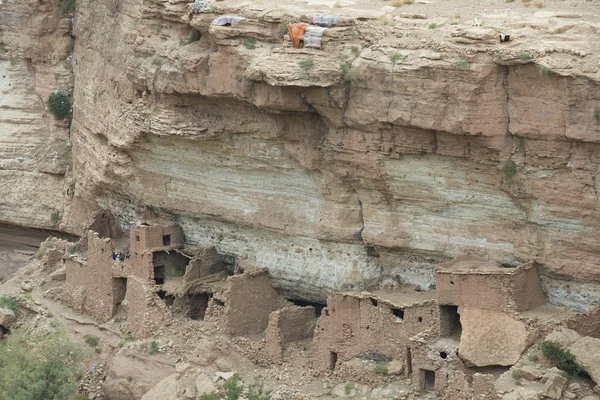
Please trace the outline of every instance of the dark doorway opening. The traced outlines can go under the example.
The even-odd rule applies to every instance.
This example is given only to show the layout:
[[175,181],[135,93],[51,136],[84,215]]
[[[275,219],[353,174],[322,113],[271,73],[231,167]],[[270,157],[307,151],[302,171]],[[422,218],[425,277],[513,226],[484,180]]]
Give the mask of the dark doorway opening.
[[171,242],[171,235],[163,235],[162,238],[163,246],[170,246]]
[[452,336],[457,335],[459,339],[462,329],[460,321],[460,316],[458,312],[458,306],[453,306],[440,306],[439,310],[440,316],[440,335],[444,337]]
[[154,280],[156,284],[156,285],[160,285],[164,284],[166,272],[165,270],[165,266],[155,266],[154,269]]
[[334,370],[337,363],[338,355],[336,352],[330,351],[329,365],[329,369],[332,370]]
[[113,278],[112,281],[113,290],[114,298],[114,304],[117,305],[119,304],[124,300],[126,296],[127,282],[127,278]]
[[435,371],[425,370],[420,370],[422,371],[423,385],[423,389],[426,391],[434,391],[435,389]]
[[323,309],[327,306],[324,304],[314,302],[304,301],[306,300],[287,299],[296,306],[305,307],[311,306],[315,308],[315,313],[317,318],[321,316]]

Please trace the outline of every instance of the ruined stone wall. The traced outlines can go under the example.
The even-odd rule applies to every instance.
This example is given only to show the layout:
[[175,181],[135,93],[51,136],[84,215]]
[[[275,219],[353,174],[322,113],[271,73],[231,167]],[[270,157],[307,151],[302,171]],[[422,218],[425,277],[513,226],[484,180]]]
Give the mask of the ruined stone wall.
[[224,321],[227,332],[234,336],[249,335],[263,333],[268,326],[270,313],[289,304],[273,289],[270,278],[264,269],[249,269],[243,274],[228,277],[226,288],[217,297],[225,302]]
[[152,284],[136,277],[132,277],[127,280],[127,290],[126,294],[127,306],[127,320],[124,326],[125,330],[140,338],[145,338],[152,334],[158,328],[172,322],[172,316],[166,304],[157,295]]
[[546,301],[535,264],[532,263],[517,269],[507,268],[500,272],[474,269],[470,271],[464,270],[455,271],[442,265],[436,269],[436,291],[439,304],[473,307],[490,310],[523,311],[538,307]]
[[174,249],[182,246],[184,242],[183,234],[179,226],[169,225],[154,224],[152,225],[135,225],[130,228],[130,240],[132,251],[140,253],[149,250],[156,251]]
[[313,353],[315,367],[321,370],[327,370],[332,369],[331,359],[333,352],[338,362],[343,362],[360,355],[378,354],[385,357],[396,360],[406,365],[408,361],[408,348],[409,338],[428,329],[437,335],[439,323],[439,315],[438,308],[434,301],[428,301],[421,304],[402,307],[403,317],[399,318],[393,312],[393,308],[390,304],[380,300],[378,301],[366,295],[336,294],[328,298],[327,305],[317,323],[313,340]]
[[[109,238],[101,239],[97,233],[88,231],[88,239],[87,261],[81,261],[74,257],[65,260],[66,276],[66,286],[64,290],[65,301],[73,308],[89,315],[100,322],[105,322],[113,317],[118,303],[123,300],[122,286],[114,280],[114,276],[127,276],[131,269],[129,261],[112,260],[113,244]],[[116,293],[115,288],[119,289]]]

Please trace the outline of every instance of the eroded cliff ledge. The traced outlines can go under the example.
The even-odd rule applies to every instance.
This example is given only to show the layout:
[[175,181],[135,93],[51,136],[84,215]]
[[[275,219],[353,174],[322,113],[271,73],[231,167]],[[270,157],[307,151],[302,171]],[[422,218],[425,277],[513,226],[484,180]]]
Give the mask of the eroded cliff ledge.
[[[193,16],[190,3],[182,1],[106,1],[79,2],[74,23],[74,113],[71,134],[75,194],[71,200],[63,175],[41,173],[55,198],[30,192],[34,205],[26,205],[17,194],[8,195],[11,212],[0,213],[5,222],[37,226],[48,220],[48,209],[61,208],[61,228],[79,234],[91,211],[108,207],[125,225],[137,219],[146,205],[179,221],[189,243],[216,245],[220,253],[233,257],[247,256],[269,269],[278,287],[291,296],[322,300],[330,291],[401,282],[427,286],[433,283],[433,265],[469,251],[480,250],[503,262],[535,260],[543,266],[545,288],[554,303],[587,309],[599,302],[600,271],[598,174],[600,125],[595,115],[600,103],[597,9],[579,14],[537,10],[515,19],[513,11],[483,16],[484,26],[458,18],[411,19],[399,14],[411,8],[371,10],[350,6],[338,8],[289,2],[284,6],[224,1]],[[324,33],[322,49],[294,49],[280,31],[281,21],[306,20],[323,11],[340,15],[340,23]],[[220,13],[246,17],[236,28],[210,25]],[[510,32],[515,39],[509,44],[498,44],[498,32]],[[38,173],[12,167],[1,171],[9,175]],[[255,50],[244,47],[244,38],[258,39]],[[3,69],[19,74],[6,58]],[[190,43],[190,39],[200,31],[200,40]],[[23,142],[16,133],[10,139]]]

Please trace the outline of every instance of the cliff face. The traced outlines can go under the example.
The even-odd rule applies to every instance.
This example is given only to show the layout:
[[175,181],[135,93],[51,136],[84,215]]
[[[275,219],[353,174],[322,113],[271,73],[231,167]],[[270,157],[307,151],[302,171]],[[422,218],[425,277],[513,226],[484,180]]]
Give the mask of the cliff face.
[[0,91],[0,188],[0,221],[18,225],[38,227],[51,227],[56,225],[64,206],[68,183],[65,177],[68,173],[71,156],[67,124],[55,121],[47,111],[45,103],[52,90],[70,88],[72,84],[69,55],[72,47],[70,32],[71,19],[63,10],[63,5],[56,0],[24,0],[0,3]]
[[[293,49],[287,39],[283,45],[278,25],[284,14],[311,19],[316,10],[284,10],[268,5],[235,6],[219,1],[218,8],[191,15],[189,3],[176,1],[79,1],[75,22],[74,77],[74,116],[71,133],[75,196],[65,204],[62,228],[79,234],[91,211],[109,207],[125,225],[137,218],[145,205],[178,219],[190,243],[214,244],[225,256],[248,256],[269,269],[281,289],[294,296],[320,300],[328,291],[401,281],[426,286],[433,283],[432,266],[470,250],[485,251],[500,261],[537,260],[542,266],[546,288],[555,303],[588,308],[599,302],[595,281],[600,283],[598,174],[600,127],[593,114],[600,107],[599,60],[593,39],[600,27],[577,16],[542,13],[523,22],[502,21],[502,27],[521,36],[508,46],[497,45],[494,29],[446,23],[432,33],[412,20],[401,19],[394,29],[375,20],[361,22],[350,13],[324,35],[323,49]],[[5,174],[52,181],[49,195],[1,214],[4,220],[25,225],[40,225],[50,204],[62,210],[65,170],[49,172],[35,162],[27,169],[13,162]],[[36,75],[35,62],[10,67],[5,59],[2,68],[30,85],[21,92],[40,116],[25,132],[45,129],[41,147],[45,149],[49,135],[63,140],[66,131],[44,116],[42,102],[52,86]],[[234,28],[211,26],[215,12],[241,15],[248,18]],[[0,137],[25,151],[24,140],[3,130]],[[259,39],[256,50],[247,49],[242,42],[248,37]],[[17,187],[8,204],[19,202],[23,191]],[[62,64],[55,64],[44,73],[47,81]],[[30,191],[39,186],[26,180],[18,184]],[[35,211],[19,220],[23,207]],[[192,43],[195,32],[201,32],[201,39]],[[65,19],[54,21],[64,29]]]

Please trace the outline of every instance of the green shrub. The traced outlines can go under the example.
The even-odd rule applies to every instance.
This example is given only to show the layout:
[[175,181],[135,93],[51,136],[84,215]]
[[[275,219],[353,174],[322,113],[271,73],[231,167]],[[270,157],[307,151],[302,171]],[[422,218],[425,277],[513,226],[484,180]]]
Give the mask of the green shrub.
[[68,96],[61,90],[54,90],[50,95],[48,99],[48,106],[50,111],[53,115],[56,120],[62,120],[69,119],[71,115],[72,111],[72,105],[70,100]]
[[90,334],[85,334],[83,337],[84,342],[90,346],[92,347],[96,347],[98,346],[100,342],[100,338],[97,336]]
[[353,45],[352,47],[351,45],[351,51],[354,56],[357,57],[360,55],[361,50],[359,46],[357,46]]
[[220,396],[215,392],[211,393],[206,393],[202,394],[199,398],[199,400],[220,400]]
[[532,59],[533,57],[531,52],[526,51],[521,54],[521,60],[526,61]]
[[57,210],[50,214],[50,219],[53,225],[57,225],[60,221],[60,214],[58,210]]
[[54,318],[54,314],[53,313],[49,311],[47,314],[47,317],[50,318]]
[[555,363],[557,367],[565,372],[569,377],[585,373],[584,367],[576,362],[575,356],[568,350],[562,350],[558,342],[547,341],[538,343],[538,348],[544,355],[547,359]]
[[512,160],[508,160],[504,166],[502,170],[504,177],[507,182],[511,180],[516,174],[517,170],[517,166],[515,162]]
[[18,59],[16,57],[12,56],[10,56],[10,65],[12,66],[16,66],[14,65],[18,64]]
[[523,371],[520,369],[514,369],[511,371],[511,375],[514,380],[518,381],[522,379],[523,377]]
[[238,383],[241,381],[241,377],[237,374],[234,374],[231,378],[226,381],[223,386],[226,392],[226,396],[227,400],[237,400],[243,391],[243,387]]
[[10,309],[16,316],[19,312],[19,305],[16,298],[12,296],[8,296],[4,295],[5,296],[0,296],[0,307],[3,308]]
[[263,390],[263,385],[261,384],[257,386],[255,385],[250,387],[247,394],[247,399],[250,400],[271,400],[270,392],[269,391],[265,392]]
[[366,81],[360,79],[359,75],[353,70],[349,64],[344,62],[340,64],[340,68],[342,73],[342,77],[343,81],[350,84],[354,86],[358,85],[362,87],[367,87]]
[[163,57],[159,55],[155,54],[152,59],[152,63],[153,65],[162,66],[163,60],[164,62],[164,57]]
[[344,391],[346,395],[349,395],[354,388],[354,384],[350,383],[346,383],[344,387]]
[[75,392],[82,374],[78,364],[84,360],[85,355],[81,348],[69,340],[67,336],[60,331],[51,335],[38,338],[14,333],[0,342],[0,400],[31,400],[35,399],[54,400],[69,400]]
[[254,38],[245,38],[243,42],[244,47],[249,50],[252,50],[256,49],[257,45],[257,40]]
[[303,73],[307,73],[309,70],[313,69],[315,64],[313,58],[309,58],[302,60],[297,63],[300,69]]
[[218,10],[218,7],[215,5],[211,5],[209,8],[211,12],[216,14]]
[[387,366],[380,364],[378,364],[374,366],[373,371],[376,374],[386,375],[388,374],[388,370]]
[[594,111],[594,118],[597,124],[600,124],[600,109],[596,108]]
[[401,53],[395,53],[389,57],[391,61],[391,62],[395,63],[395,62],[400,60],[403,61],[407,59],[408,57],[408,55],[404,55]]
[[462,70],[467,70],[471,68],[471,65],[469,61],[465,59],[459,59],[455,64],[456,68]]
[[431,23],[428,25],[428,29],[433,30],[431,29],[436,29],[437,27],[437,23]]
[[540,69],[540,75],[543,77],[547,77],[549,75],[550,69],[549,67],[545,66],[541,66]]
[[159,349],[158,343],[156,341],[152,341],[149,346],[148,353],[150,355],[154,355],[158,353]]
[[540,359],[539,358],[538,354],[532,354],[528,356],[528,360],[531,362],[536,362]]
[[75,12],[76,8],[76,0],[62,0],[62,8],[64,16],[71,15]]
[[126,342],[124,341],[120,341],[118,344],[119,349],[120,348],[123,348]]

